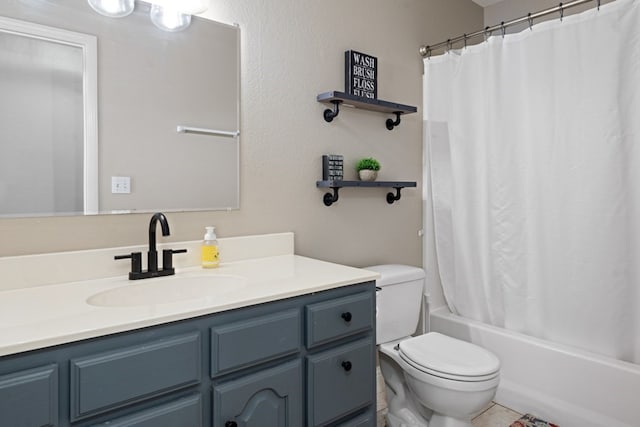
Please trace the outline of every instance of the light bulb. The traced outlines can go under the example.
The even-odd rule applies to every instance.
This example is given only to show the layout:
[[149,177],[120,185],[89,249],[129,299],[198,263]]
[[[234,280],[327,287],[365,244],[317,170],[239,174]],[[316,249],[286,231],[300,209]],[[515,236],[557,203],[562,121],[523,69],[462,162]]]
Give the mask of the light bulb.
[[168,10],[173,10],[185,14],[192,15],[201,13],[207,10],[209,6],[210,0],[149,0],[152,4],[156,5],[161,6]]
[[160,6],[156,4],[152,4],[150,12],[150,18],[155,26],[165,31],[175,32],[184,30],[191,24],[191,15],[182,13],[172,9]]
[[132,13],[135,7],[135,0],[87,0],[92,9],[104,16],[117,18],[126,16]]

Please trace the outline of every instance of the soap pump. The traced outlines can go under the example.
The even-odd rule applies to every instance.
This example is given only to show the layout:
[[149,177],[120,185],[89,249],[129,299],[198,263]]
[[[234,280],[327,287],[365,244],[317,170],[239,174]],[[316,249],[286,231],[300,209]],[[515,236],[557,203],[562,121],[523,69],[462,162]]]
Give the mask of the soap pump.
[[215,227],[211,226],[207,226],[202,245],[201,250],[201,260],[203,268],[215,268],[219,266],[219,255],[217,238],[215,232]]

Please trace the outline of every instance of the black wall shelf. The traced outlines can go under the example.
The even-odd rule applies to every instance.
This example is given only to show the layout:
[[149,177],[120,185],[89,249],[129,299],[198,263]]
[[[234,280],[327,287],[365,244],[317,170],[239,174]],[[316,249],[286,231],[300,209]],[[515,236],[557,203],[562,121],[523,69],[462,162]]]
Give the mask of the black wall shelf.
[[317,101],[322,103],[334,105],[334,110],[328,109],[324,110],[323,115],[325,121],[330,122],[339,114],[339,107],[342,103],[347,106],[396,115],[396,120],[387,119],[386,124],[387,129],[391,130],[396,126],[400,124],[400,116],[404,114],[417,113],[417,107],[376,99],[371,99],[353,95],[352,94],[336,91],[322,93],[317,95]]
[[326,206],[330,206],[337,201],[339,196],[338,193],[339,189],[345,187],[376,187],[393,188],[397,191],[395,194],[391,192],[387,193],[386,199],[389,204],[392,204],[401,198],[401,189],[407,187],[416,187],[417,183],[413,181],[317,181],[316,184],[317,188],[329,188],[333,190],[333,193],[326,193],[323,198],[323,201]]

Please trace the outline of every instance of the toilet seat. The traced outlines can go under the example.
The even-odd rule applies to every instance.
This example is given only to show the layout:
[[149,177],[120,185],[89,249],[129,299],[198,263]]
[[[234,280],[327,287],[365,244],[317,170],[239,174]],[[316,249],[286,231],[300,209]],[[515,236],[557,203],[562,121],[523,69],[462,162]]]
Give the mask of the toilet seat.
[[420,336],[401,341],[399,345],[398,353],[401,359],[415,369],[427,374],[450,380],[470,382],[479,382],[491,380],[499,375],[500,363],[498,358],[490,352],[473,344],[437,333],[432,332]]

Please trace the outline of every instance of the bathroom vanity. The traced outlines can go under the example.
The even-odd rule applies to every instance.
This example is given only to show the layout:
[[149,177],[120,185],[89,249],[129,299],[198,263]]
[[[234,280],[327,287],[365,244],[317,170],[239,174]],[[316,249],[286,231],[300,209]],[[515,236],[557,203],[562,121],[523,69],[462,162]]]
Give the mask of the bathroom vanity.
[[[138,286],[116,277],[0,291],[0,308],[11,312],[10,304],[22,304],[31,294],[33,307],[21,307],[22,319],[5,318],[10,325],[0,325],[0,415],[4,426],[151,426],[155,427],[198,426],[375,426],[375,273],[297,256],[290,253],[226,262],[214,273],[191,268],[179,269],[171,284],[179,286],[181,275],[201,282],[210,276],[243,278],[236,292],[227,290],[216,299],[215,291],[205,296],[171,294],[171,302],[151,297],[152,304],[118,296],[124,287]],[[156,282],[161,293],[165,278],[147,280],[142,286],[151,287]],[[221,241],[221,250],[233,252],[234,242]],[[46,310],[46,303],[58,313],[30,313],[30,309]],[[283,241],[293,238],[286,234],[276,236]],[[66,307],[55,304],[66,299]]]

